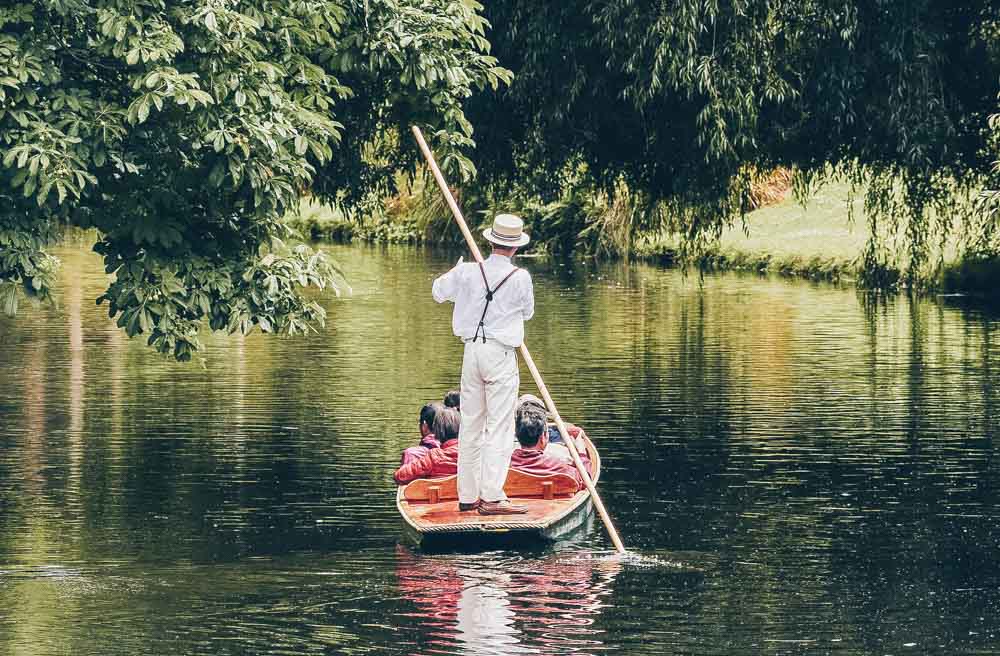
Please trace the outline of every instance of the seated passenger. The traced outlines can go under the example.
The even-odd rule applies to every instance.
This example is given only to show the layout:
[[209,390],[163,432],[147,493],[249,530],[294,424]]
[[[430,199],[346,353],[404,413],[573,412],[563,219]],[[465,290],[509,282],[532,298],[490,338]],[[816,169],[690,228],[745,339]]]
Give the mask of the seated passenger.
[[394,474],[394,480],[399,484],[404,484],[419,478],[437,478],[457,474],[458,450],[458,439],[461,415],[456,409],[442,407],[436,411],[433,426],[433,432],[441,442],[440,448],[428,450],[426,454],[411,462],[400,467]]
[[436,414],[439,409],[444,409],[444,406],[440,403],[435,402],[424,405],[421,409],[419,419],[419,428],[421,440],[418,446],[410,447],[404,449],[401,460],[401,464],[405,465],[420,458],[432,449],[439,448],[441,445],[432,429]]
[[443,402],[446,407],[460,410],[460,390],[450,390],[444,398]]
[[[553,423],[547,423],[548,444],[545,448],[545,453],[573,465],[573,460],[568,448],[564,443],[557,426]],[[582,428],[568,422],[564,422],[568,436],[576,440],[575,444],[582,458],[587,454],[584,438],[586,435]],[[549,417],[544,404],[541,399],[531,394],[524,394],[519,397],[517,404],[518,409],[525,404],[529,404],[539,409]]]
[[[522,472],[539,476],[545,476],[553,474],[564,474],[574,477],[580,490],[585,487],[582,477],[574,465],[546,453],[545,448],[549,442],[546,427],[546,417],[543,411],[532,404],[524,404],[516,411],[515,424],[516,437],[520,445],[511,455],[510,467]],[[581,452],[581,459],[589,471],[590,464],[585,452]]]

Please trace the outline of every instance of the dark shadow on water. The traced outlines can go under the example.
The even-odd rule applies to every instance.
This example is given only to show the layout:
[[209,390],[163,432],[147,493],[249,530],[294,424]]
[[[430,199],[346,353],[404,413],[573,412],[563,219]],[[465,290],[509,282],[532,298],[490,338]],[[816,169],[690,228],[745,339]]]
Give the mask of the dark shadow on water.
[[432,535],[423,539],[419,545],[419,552],[427,554],[472,554],[498,550],[515,550],[522,554],[537,554],[544,553],[550,550],[552,546],[546,541],[540,540],[534,532],[524,532],[512,531],[507,533],[497,534],[472,534],[459,538],[452,536],[437,537]]
[[1000,316],[1000,296],[952,295],[943,295],[938,297],[944,306],[960,310],[968,318],[978,317],[990,320],[997,320]]

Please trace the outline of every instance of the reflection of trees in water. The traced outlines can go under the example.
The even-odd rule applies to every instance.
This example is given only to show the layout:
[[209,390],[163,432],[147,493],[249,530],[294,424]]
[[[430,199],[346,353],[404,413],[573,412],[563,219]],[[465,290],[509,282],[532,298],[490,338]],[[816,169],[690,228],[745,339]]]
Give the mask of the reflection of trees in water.
[[[686,412],[715,403],[728,421],[716,435],[674,421],[675,441],[687,440],[687,455],[703,465],[728,452],[722,478],[704,481],[701,491],[678,497],[694,521],[651,521],[665,530],[686,530],[689,543],[702,534],[701,523],[724,535],[720,552],[735,560],[745,594],[739,607],[718,606],[735,623],[751,607],[761,620],[779,626],[786,617],[810,617],[833,602],[845,624],[817,627],[803,633],[871,637],[872,618],[902,599],[976,587],[1000,579],[992,550],[998,541],[996,513],[990,506],[997,474],[991,467],[996,421],[996,374],[991,362],[993,320],[963,321],[938,304],[902,298],[865,306],[861,316],[844,303],[845,292],[756,281],[740,304],[731,281],[712,280],[678,319],[677,370],[698,393],[698,383],[711,383],[698,364],[719,348],[722,396],[706,401],[716,390],[702,386],[702,399],[677,399],[672,409]],[[645,511],[674,518],[682,513],[662,504],[677,490],[668,479],[686,474],[668,463],[655,475],[659,503],[645,503]],[[996,595],[989,593],[972,601],[983,617],[995,616]],[[651,362],[649,384],[664,387],[664,374]],[[642,492],[646,463],[639,459],[636,488]],[[862,600],[851,600],[853,588],[863,589]],[[707,441],[727,440],[727,452]],[[637,422],[648,421],[649,408],[644,408]],[[703,499],[707,508],[695,507],[690,500]],[[802,638],[792,632],[771,638]],[[670,460],[683,462],[684,453]]]
[[505,556],[501,553],[436,556],[416,554],[398,545],[396,573],[399,590],[414,606],[414,611],[403,615],[417,621],[412,632],[417,647],[412,653],[526,654],[597,653],[609,649],[602,632],[593,625],[601,615],[615,577],[621,568],[620,560],[587,553],[551,554],[537,558]]
[[19,449],[0,450],[2,492],[0,511],[5,521],[0,526],[0,541],[5,569],[15,562],[18,570],[31,572],[31,576],[5,574],[6,585],[0,587],[0,628],[8,644],[23,649],[36,649],[46,642],[53,644],[64,638],[68,620],[77,609],[76,601],[65,599],[57,585],[45,580],[46,576],[59,577],[64,568],[58,565],[58,553],[65,536],[62,526],[52,522],[52,517],[64,515],[62,490],[54,485],[59,476],[57,471],[63,455],[55,450],[63,446],[58,440],[53,445],[47,424],[49,404],[58,401],[50,397],[50,381],[47,366],[49,351],[45,342],[41,341],[19,352],[23,374],[23,390],[19,412],[5,413],[3,429],[9,438],[17,441]]
[[703,298],[696,275],[682,279],[677,273],[646,266],[617,263],[567,265],[552,263],[553,277],[538,276],[538,312],[529,326],[530,342],[563,415],[585,426],[594,435],[609,464],[627,467],[626,473],[609,474],[602,483],[611,513],[624,525],[662,516],[671,528],[668,536],[682,531],[692,517],[678,506],[664,507],[663,498],[679,498],[697,504],[714,496],[718,479],[714,476],[724,464],[730,417],[728,401],[732,387],[728,376],[727,353],[717,338],[719,327],[713,320],[725,313],[719,304]]
[[[998,422],[1000,420],[1000,370],[996,366],[996,360],[1000,359],[1000,345],[995,340],[996,326],[995,322],[980,318],[979,322],[981,327],[982,336],[981,347],[984,355],[982,366],[982,393],[984,401],[984,422],[985,434],[994,437],[1000,434],[998,430]],[[989,450],[989,459],[992,465],[994,450]]]
[[823,514],[831,525],[829,553],[831,570],[838,573],[830,588],[848,587],[853,601],[845,606],[852,623],[867,629],[859,635],[869,651],[885,651],[907,641],[907,632],[891,609],[904,608],[916,624],[911,631],[936,637],[931,649],[959,650],[960,645],[991,644],[990,634],[998,630],[995,610],[1000,601],[1000,568],[994,555],[1000,537],[995,499],[998,473],[992,465],[996,430],[996,373],[992,363],[996,353],[991,338],[996,321],[982,316],[965,316],[960,322],[954,310],[918,297],[886,297],[859,294],[866,319],[867,359],[857,378],[868,385],[858,394],[865,408],[866,425],[846,431],[837,454],[832,490],[845,497]]
[[81,472],[84,445],[85,393],[85,356],[83,339],[84,335],[81,309],[83,289],[80,275],[71,275],[64,283],[68,323],[69,345],[68,407],[69,419],[67,429],[67,445],[69,462],[68,483],[68,493],[71,497],[71,506],[80,512]]

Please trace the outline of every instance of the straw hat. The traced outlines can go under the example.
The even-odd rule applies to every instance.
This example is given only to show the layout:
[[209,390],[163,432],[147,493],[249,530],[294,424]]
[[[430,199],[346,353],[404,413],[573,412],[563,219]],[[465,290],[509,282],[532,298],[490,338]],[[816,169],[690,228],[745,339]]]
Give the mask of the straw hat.
[[523,232],[523,220],[517,216],[510,214],[499,214],[494,219],[492,227],[483,231],[484,238],[494,244],[507,247],[518,247],[526,245],[530,239],[528,235]]

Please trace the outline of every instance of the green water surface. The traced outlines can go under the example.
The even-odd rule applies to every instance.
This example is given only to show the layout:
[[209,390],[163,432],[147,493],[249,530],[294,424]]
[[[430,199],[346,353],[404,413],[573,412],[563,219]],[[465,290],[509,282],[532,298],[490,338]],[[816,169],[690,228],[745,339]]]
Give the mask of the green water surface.
[[[328,327],[304,339],[210,336],[204,365],[174,363],[125,338],[93,301],[106,283],[99,259],[83,247],[66,246],[58,308],[24,305],[17,318],[0,317],[0,654],[976,654],[1000,652],[1000,465],[995,457],[1000,409],[1000,323],[996,313],[938,299],[876,298],[832,286],[737,275],[693,276],[643,265],[521,261],[534,275],[538,314],[528,325],[528,343],[565,418],[585,426],[604,457],[601,491],[627,545],[650,558],[641,562],[616,560],[599,524],[570,541],[539,550],[427,555],[404,544],[390,479],[402,449],[417,442],[417,409],[458,384],[462,348],[450,332],[450,311],[430,299],[430,283],[456,256],[406,247],[332,247],[354,289],[351,295],[323,298],[330,315]],[[536,391],[522,371],[523,391]]]

